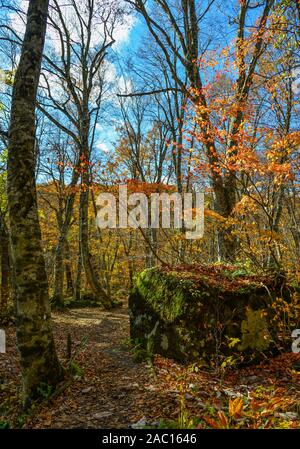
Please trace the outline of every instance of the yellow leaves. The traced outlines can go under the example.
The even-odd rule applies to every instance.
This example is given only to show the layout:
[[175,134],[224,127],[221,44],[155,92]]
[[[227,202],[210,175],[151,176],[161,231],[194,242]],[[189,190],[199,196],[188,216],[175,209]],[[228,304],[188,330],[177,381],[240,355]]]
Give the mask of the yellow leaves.
[[39,209],[38,211],[38,215],[40,219],[45,219],[46,217],[46,216],[43,210]]
[[253,213],[257,210],[258,206],[254,199],[252,198],[248,195],[243,195],[240,200],[236,205],[234,211],[238,214]]
[[285,156],[290,155],[295,148],[299,146],[300,142],[300,132],[292,132],[283,136],[277,136],[271,135],[267,136],[270,145],[270,149],[267,152],[267,157],[269,162],[279,162],[282,157]]
[[223,216],[214,211],[209,209],[205,209],[204,212],[205,217],[209,217],[218,220],[220,222],[225,222],[226,220]]
[[281,341],[285,341],[286,337],[290,338],[291,333],[293,329],[297,328],[298,324],[300,307],[300,295],[296,291],[288,301],[283,298],[278,297],[272,302],[271,307],[273,313],[272,322],[272,327],[277,330],[278,338]]
[[240,397],[239,397],[232,400],[231,398],[229,401],[229,415],[234,418],[238,418],[242,415],[243,409],[243,399]]
[[14,73],[16,72],[9,70],[4,70],[0,69],[0,83],[3,83],[9,86],[11,86],[13,85],[14,77]]
[[261,230],[260,235],[260,239],[262,242],[275,241],[273,240],[279,241],[282,237],[282,235],[271,230]]
[[240,343],[240,339],[239,338],[235,338],[231,337],[231,338],[228,337],[229,342],[228,345],[229,348],[234,348],[232,347],[236,346],[236,344]]

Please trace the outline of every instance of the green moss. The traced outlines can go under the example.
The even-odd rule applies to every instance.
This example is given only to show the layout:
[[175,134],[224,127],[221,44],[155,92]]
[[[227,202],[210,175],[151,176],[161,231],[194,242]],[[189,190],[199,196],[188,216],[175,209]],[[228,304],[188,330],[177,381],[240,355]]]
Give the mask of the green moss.
[[0,420],[0,429],[8,429],[10,428],[10,424],[9,422],[4,420]]
[[[178,272],[155,268],[145,270],[137,277],[129,298],[130,330],[132,339],[138,338],[140,342],[140,350],[146,350],[147,345],[151,344],[155,353],[184,362],[205,358],[211,360],[217,353],[226,356],[236,355],[248,357],[252,361],[252,353],[259,354],[267,349],[272,350],[274,343],[268,336],[268,317],[262,316],[259,310],[263,309],[267,310],[270,303],[270,295],[276,294],[272,288],[272,284],[264,288],[258,278],[247,278],[245,274],[233,272],[233,276],[245,278],[238,281],[224,281],[219,271],[204,269],[199,268],[199,277],[197,269],[184,272],[181,267]],[[240,348],[228,346],[228,339],[239,339],[241,343]],[[248,307],[252,311],[247,313]],[[202,271],[208,275],[203,275]]]
[[239,278],[244,277],[248,277],[253,275],[254,273],[250,271],[250,270],[243,267],[238,267],[234,270],[225,270],[223,271],[223,275],[229,279],[233,280]]
[[137,279],[135,287],[136,291],[135,294],[139,294],[144,297],[150,306],[163,317],[166,321],[171,322],[182,315],[185,311],[187,306],[186,298],[188,294],[197,296],[197,292],[195,292],[193,281],[178,279],[173,272],[162,275],[162,274],[154,268],[152,268],[143,271]]
[[245,295],[250,294],[254,292],[257,292],[258,288],[261,288],[261,286],[259,286],[256,284],[249,284],[249,285],[241,287],[236,290],[237,293],[243,295],[243,294]]

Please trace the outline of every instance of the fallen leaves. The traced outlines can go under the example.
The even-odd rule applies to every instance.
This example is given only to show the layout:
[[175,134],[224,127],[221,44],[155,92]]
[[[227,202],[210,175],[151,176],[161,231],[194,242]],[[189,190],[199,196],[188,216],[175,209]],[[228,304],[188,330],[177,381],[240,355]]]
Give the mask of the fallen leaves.
[[287,428],[300,427],[299,405],[300,401],[299,373],[292,368],[300,361],[299,354],[284,354],[260,365],[237,370],[231,369],[221,378],[217,373],[202,365],[185,366],[159,356],[154,357],[153,366],[135,363],[129,347],[124,344],[129,334],[128,316],[125,308],[111,312],[85,308],[54,314],[54,332],[58,351],[61,359],[65,360],[66,344],[66,334],[71,334],[72,349],[76,365],[83,371],[64,392],[41,407],[31,416],[22,416],[19,409],[20,385],[20,371],[15,342],[15,334],[12,326],[7,330],[8,342],[6,357],[0,359],[1,380],[0,389],[0,421],[10,421],[15,427],[36,428],[124,428],[151,424],[157,426],[163,420],[201,428]]
[[243,409],[244,403],[242,398],[240,397],[237,398],[233,400],[229,400],[229,415],[234,418],[238,418],[241,416]]
[[178,390],[176,401],[180,400],[180,391],[185,393],[185,406],[189,416],[194,417],[195,423],[198,419],[198,428],[292,428],[300,426],[299,406],[300,402],[300,392],[299,377],[291,368],[300,355],[287,353],[259,365],[237,370],[231,369],[221,381],[216,373],[200,370],[196,372],[190,368],[177,365],[172,361],[158,357],[154,360],[157,367],[157,384],[160,390]]

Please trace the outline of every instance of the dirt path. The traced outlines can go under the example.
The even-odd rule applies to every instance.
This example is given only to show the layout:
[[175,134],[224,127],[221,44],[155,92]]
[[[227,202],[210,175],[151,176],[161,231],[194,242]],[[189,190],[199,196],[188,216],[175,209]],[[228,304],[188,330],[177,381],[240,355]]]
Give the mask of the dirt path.
[[76,366],[83,371],[81,376],[76,376],[76,380],[64,394],[57,398],[52,405],[41,410],[37,417],[26,423],[26,427],[77,428],[125,428],[137,422],[146,415],[148,419],[154,420],[160,415],[161,403],[158,392],[151,392],[151,371],[146,364],[139,364],[135,362],[127,344],[129,333],[129,322],[126,308],[121,308],[108,312],[93,308],[84,308],[53,314],[54,331],[57,347],[61,357],[65,357],[66,349],[67,332],[71,335],[73,353],[75,357]]
[[[177,364],[173,361],[156,356],[152,368],[144,363],[136,363],[127,344],[129,335],[129,322],[127,310],[125,306],[109,312],[93,308],[76,309],[53,314],[53,330],[60,359],[66,365],[67,334],[71,336],[75,378],[71,385],[56,398],[46,401],[44,406],[39,406],[31,417],[20,413],[20,395],[21,381],[18,354],[16,350],[15,330],[12,326],[7,329],[7,353],[0,358],[0,423],[9,421],[11,427],[35,428],[128,428],[144,418],[147,423],[156,423],[162,419],[177,420],[183,396],[187,416],[201,418],[202,425],[216,427],[218,423],[211,424],[211,410],[215,408],[215,417],[220,410],[228,412],[230,399],[244,396],[247,405],[246,427],[269,426],[286,426],[288,420],[290,426],[298,428],[300,424],[300,415],[299,411],[300,395],[299,375],[291,369],[293,361],[300,360],[300,355],[288,353],[268,361],[262,366],[253,366],[245,369],[229,371],[222,380],[210,370],[192,365],[188,366]],[[256,410],[264,411],[261,416]]]

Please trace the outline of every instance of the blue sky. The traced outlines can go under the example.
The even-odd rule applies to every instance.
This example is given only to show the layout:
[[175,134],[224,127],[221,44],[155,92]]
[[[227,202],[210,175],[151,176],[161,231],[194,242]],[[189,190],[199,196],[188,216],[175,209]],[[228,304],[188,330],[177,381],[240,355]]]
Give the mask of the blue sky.
[[[112,48],[111,54],[109,58],[110,67],[112,78],[127,78],[126,67],[124,63],[128,57],[131,57],[134,63],[141,64],[141,61],[136,59],[136,54],[147,38],[147,28],[142,17],[135,16],[132,26],[120,25],[117,31],[117,42]],[[229,25],[230,20],[237,14],[238,1],[226,0],[224,2],[216,1],[214,6],[210,11],[207,17],[201,25],[200,32],[205,40],[207,35],[213,35],[213,48],[221,48],[229,44],[235,34],[236,25]],[[107,108],[104,104],[103,112],[100,117],[96,135],[95,146],[96,152],[105,157],[107,152],[112,151],[116,140],[115,125],[118,117],[116,99],[114,96]],[[15,16],[14,27],[19,31],[24,27],[20,18]],[[5,59],[0,54],[0,63],[2,67],[9,68]],[[27,7],[28,3],[26,0],[21,0],[21,4]],[[0,11],[0,21],[3,17],[5,11]],[[257,13],[254,9],[250,16],[256,15]]]

